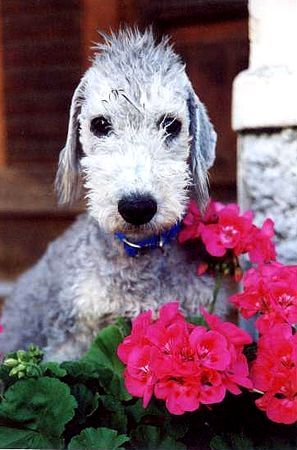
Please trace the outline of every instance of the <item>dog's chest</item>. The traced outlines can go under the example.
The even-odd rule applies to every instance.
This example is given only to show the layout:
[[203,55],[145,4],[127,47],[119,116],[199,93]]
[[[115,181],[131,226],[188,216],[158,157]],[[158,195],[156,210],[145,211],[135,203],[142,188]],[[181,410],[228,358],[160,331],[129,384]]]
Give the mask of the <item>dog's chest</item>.
[[88,321],[90,327],[97,327],[96,321],[103,317],[113,317],[119,315],[134,316],[143,310],[150,309],[156,310],[160,304],[170,301],[179,300],[184,310],[189,313],[197,313],[198,305],[207,303],[211,296],[211,290],[207,282],[203,282],[195,273],[196,265],[188,261],[186,255],[176,243],[163,254],[157,249],[135,258],[124,255],[120,258],[116,258],[111,261],[108,272],[99,269],[91,272],[80,284],[80,293],[77,303],[80,316]]

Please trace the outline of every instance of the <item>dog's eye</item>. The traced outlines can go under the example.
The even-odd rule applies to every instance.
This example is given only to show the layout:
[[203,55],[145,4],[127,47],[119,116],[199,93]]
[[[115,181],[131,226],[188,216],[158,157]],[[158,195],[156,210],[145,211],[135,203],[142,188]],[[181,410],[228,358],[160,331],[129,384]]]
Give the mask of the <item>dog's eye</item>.
[[100,137],[107,136],[112,130],[112,126],[109,120],[103,116],[100,116],[93,119],[92,120],[90,125],[90,129],[93,134],[98,137]]
[[164,116],[158,121],[158,126],[163,128],[165,130],[167,137],[167,139],[173,139],[177,137],[180,133],[182,126],[182,125],[181,121],[174,117],[170,116]]

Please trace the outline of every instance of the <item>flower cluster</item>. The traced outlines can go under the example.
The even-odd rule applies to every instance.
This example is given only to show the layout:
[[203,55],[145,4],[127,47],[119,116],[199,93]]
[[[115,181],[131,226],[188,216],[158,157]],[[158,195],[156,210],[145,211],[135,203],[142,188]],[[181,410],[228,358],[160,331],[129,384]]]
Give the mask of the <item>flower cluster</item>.
[[286,324],[281,324],[270,328],[268,332],[259,338],[257,358],[251,370],[251,375],[255,388],[265,394],[255,402],[260,409],[265,411],[269,419],[279,423],[292,424],[297,421],[297,334],[292,332],[292,327]]
[[234,204],[224,205],[218,202],[210,201],[203,216],[193,200],[189,205],[188,212],[183,221],[183,227],[179,235],[179,242],[183,244],[188,241],[198,240],[205,248],[204,252],[199,249],[200,255],[207,254],[216,259],[214,260],[203,261],[198,268],[198,275],[210,269],[214,265],[222,267],[224,272],[234,274],[236,279],[240,278],[241,272],[238,261],[238,256],[247,252],[252,263],[265,263],[275,259],[275,249],[271,239],[274,236],[273,223],[270,219],[266,219],[261,229],[253,224],[253,215],[250,210],[241,215],[238,205]]
[[256,390],[263,394],[256,402],[257,406],[266,412],[269,419],[280,423],[291,424],[297,422],[297,335],[293,327],[297,322],[297,266],[285,266],[276,261],[269,264],[262,264],[247,271],[243,279],[244,292],[232,296],[230,300],[239,310],[243,317],[248,318],[258,315],[255,325],[260,334],[257,351],[257,357],[252,367],[251,376]]
[[286,323],[293,325],[297,323],[297,266],[285,266],[277,262],[264,265],[248,270],[245,274],[243,280],[244,292],[233,295],[230,300],[239,310],[243,317],[250,318],[256,314],[260,314],[256,321],[256,327],[261,334],[265,333],[273,326],[277,324]]
[[275,261],[276,255],[272,239],[274,235],[273,223],[270,219],[266,219],[261,229],[254,225],[252,212],[248,211],[241,215],[238,206],[234,204],[224,205],[217,202],[210,201],[203,215],[195,203],[191,202],[179,236],[180,244],[190,241],[191,245],[195,244],[201,260],[198,269],[198,275],[206,271],[217,273],[232,274],[237,281],[241,278],[242,274],[238,259],[241,254],[247,253],[251,263],[259,265],[245,272],[243,280],[244,292],[232,296],[230,300],[239,310],[243,317],[248,318],[257,315],[255,324],[260,336],[257,358],[253,365],[252,377],[256,389],[264,394],[256,402],[257,406],[265,411],[271,420],[284,423],[293,423],[297,421],[297,378],[296,358],[297,354],[293,349],[296,342],[295,331],[292,327],[297,324],[297,266],[285,266]]
[[172,302],[164,305],[160,308],[158,319],[153,320],[151,311],[140,314],[133,322],[131,334],[119,345],[117,353],[122,362],[126,365],[124,373],[125,385],[130,394],[143,399],[143,407],[147,406],[153,394],[156,398],[165,400],[167,409],[170,413],[180,415],[187,411],[193,411],[198,409],[200,404],[211,404],[221,402],[224,398],[227,390],[235,394],[241,393],[239,386],[251,388],[252,384],[248,377],[248,366],[243,351],[244,345],[251,342],[249,335],[231,323],[223,322],[217,317],[202,310],[207,326],[196,326],[186,321],[184,316],[178,311],[178,302]]

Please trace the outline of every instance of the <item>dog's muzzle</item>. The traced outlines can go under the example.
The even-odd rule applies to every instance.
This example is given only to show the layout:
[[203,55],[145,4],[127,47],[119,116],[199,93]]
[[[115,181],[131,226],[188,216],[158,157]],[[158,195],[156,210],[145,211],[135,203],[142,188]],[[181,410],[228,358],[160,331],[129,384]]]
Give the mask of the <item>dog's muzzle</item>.
[[150,195],[143,195],[135,194],[129,196],[123,197],[118,203],[118,210],[120,214],[126,222],[135,225],[142,225],[148,223],[153,218],[157,211],[157,203],[155,199]]

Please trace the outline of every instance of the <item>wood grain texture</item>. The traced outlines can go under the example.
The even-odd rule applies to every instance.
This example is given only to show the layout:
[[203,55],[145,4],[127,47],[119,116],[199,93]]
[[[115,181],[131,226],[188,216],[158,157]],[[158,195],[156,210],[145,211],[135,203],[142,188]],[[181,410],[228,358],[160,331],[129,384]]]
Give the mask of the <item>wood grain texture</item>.
[[111,31],[117,31],[120,27],[130,25],[141,25],[141,13],[142,9],[141,5],[141,1],[135,2],[135,0],[82,0],[82,13],[81,20],[82,38],[83,60],[83,64],[85,68],[90,67],[90,57],[92,54],[94,43],[103,41],[98,32],[102,31],[108,33]]
[[79,0],[58,1],[54,0],[29,0],[25,2],[18,0],[1,1],[1,8],[3,44],[3,57],[6,119],[7,149],[7,163],[12,165],[21,161],[41,162],[45,163],[55,161],[64,143],[66,136],[69,107],[73,91],[81,76],[81,28],[80,17],[81,5]]
[[78,204],[70,209],[58,207],[54,191],[54,185],[55,167],[39,165],[28,164],[23,166],[15,167],[0,168],[0,217],[15,215],[34,215],[38,214],[42,215],[47,214],[57,215],[74,214],[82,210],[83,204]]
[[5,106],[4,89],[5,91],[4,82],[4,77],[3,54],[3,38],[2,34],[3,26],[3,18],[1,12],[1,3],[0,6],[0,167],[5,165],[6,159],[6,117]]
[[139,20],[142,24],[152,23],[156,25],[158,29],[173,25],[177,27],[181,25],[188,24],[206,23],[220,21],[228,20],[247,19],[248,15],[248,0],[159,0],[141,0],[143,1],[134,0],[134,7],[138,14]]

